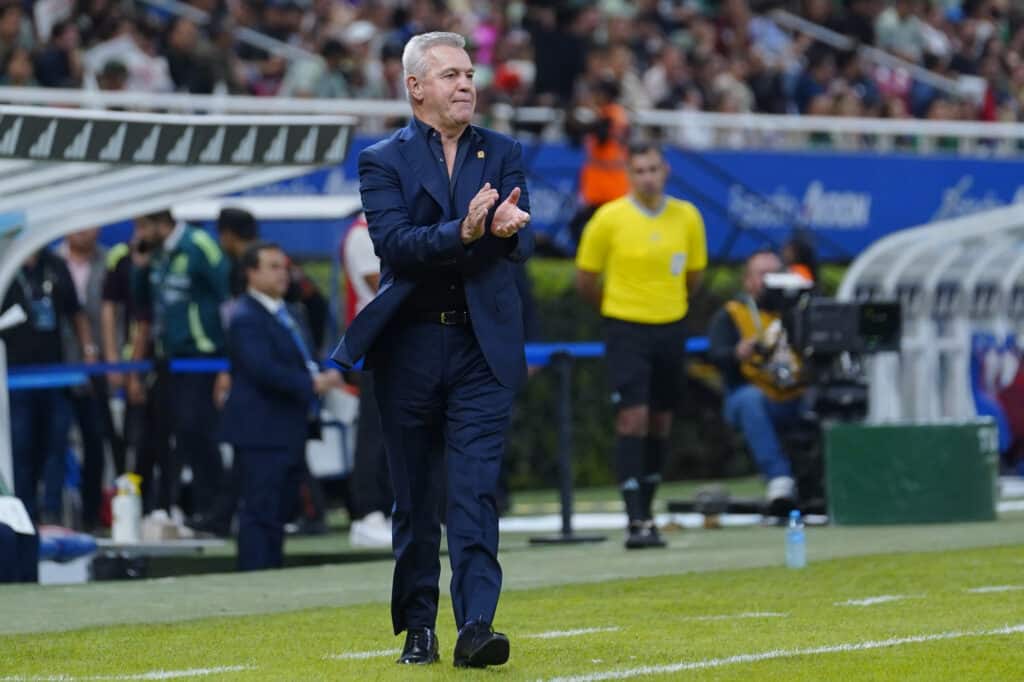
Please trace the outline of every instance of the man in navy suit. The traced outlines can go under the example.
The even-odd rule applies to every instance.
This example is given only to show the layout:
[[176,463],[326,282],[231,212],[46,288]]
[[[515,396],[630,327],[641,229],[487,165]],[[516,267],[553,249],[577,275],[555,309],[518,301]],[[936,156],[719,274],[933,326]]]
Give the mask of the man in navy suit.
[[400,663],[424,664],[439,660],[435,628],[439,590],[440,497],[447,484],[446,524],[452,573],[451,592],[459,635],[454,652],[454,665],[479,667],[502,664],[509,658],[509,640],[492,628],[503,576],[498,561],[498,518],[495,498],[513,398],[526,376],[521,305],[512,267],[529,256],[534,245],[519,143],[507,137],[471,124],[476,102],[472,64],[461,35],[431,32],[410,39],[403,53],[405,81],[414,117],[408,126],[362,152],[359,159],[360,188],[370,234],[381,263],[381,284],[377,297],[354,319],[333,357],[347,368],[363,357],[374,372],[388,461],[394,490],[393,545],[396,561],[391,608],[395,634],[408,631]]
[[313,359],[299,328],[282,301],[290,283],[287,258],[278,245],[257,241],[244,252],[241,261],[248,289],[239,299],[229,324],[228,341],[232,383],[222,418],[223,439],[232,444],[241,476],[238,545],[238,569],[243,571],[282,567],[283,560],[284,524],[293,508],[302,472],[309,421],[315,410],[315,396],[343,383],[337,370],[320,371]]

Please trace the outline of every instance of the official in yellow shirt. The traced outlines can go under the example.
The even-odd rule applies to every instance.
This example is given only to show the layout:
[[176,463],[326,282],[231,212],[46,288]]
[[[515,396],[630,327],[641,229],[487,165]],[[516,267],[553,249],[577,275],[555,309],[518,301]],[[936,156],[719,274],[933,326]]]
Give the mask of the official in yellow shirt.
[[631,193],[601,207],[584,228],[577,255],[577,289],[585,299],[599,309],[605,319],[607,364],[617,411],[615,458],[617,474],[628,517],[626,548],[664,547],[654,523],[652,505],[668,447],[673,408],[681,397],[685,338],[683,319],[687,313],[689,293],[697,288],[707,262],[706,239],[702,216],[693,204],[664,195],[665,186],[670,169],[659,147],[644,143],[630,148],[628,158]]

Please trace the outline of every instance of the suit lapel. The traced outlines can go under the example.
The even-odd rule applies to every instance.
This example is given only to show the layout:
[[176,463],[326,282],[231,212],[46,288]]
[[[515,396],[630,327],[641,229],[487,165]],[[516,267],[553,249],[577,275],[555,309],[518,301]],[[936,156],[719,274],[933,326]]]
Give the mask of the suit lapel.
[[[456,180],[456,211],[460,212],[465,210],[469,203],[483,185],[483,177],[486,164],[486,156],[483,137],[472,126],[468,132],[469,138],[467,154],[462,167]],[[495,189],[500,191],[500,187]],[[499,201],[503,198],[499,197]]]
[[423,138],[414,122],[410,123],[401,136],[402,142],[399,146],[399,151],[408,163],[413,172],[416,179],[420,182],[446,215],[449,209],[448,181],[441,166],[432,156],[427,140]]
[[293,338],[288,330],[263,304],[247,293],[246,295],[251,306],[265,317],[266,322],[270,329],[272,334],[277,336],[284,345],[292,350],[293,356],[298,357],[303,365],[305,362],[301,350],[297,347]]

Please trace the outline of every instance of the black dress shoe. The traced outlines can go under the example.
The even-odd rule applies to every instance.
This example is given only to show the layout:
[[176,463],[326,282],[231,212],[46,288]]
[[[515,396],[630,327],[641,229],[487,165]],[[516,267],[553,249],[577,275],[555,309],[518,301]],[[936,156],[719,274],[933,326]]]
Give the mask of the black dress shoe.
[[435,663],[439,660],[438,645],[437,639],[433,630],[428,628],[412,628],[407,631],[406,641],[401,655],[396,663],[420,665]]
[[509,659],[510,645],[507,636],[501,633],[494,632],[489,624],[480,621],[476,621],[464,625],[458,637],[454,652],[454,666],[459,667],[467,667],[482,668],[487,666],[504,664]]

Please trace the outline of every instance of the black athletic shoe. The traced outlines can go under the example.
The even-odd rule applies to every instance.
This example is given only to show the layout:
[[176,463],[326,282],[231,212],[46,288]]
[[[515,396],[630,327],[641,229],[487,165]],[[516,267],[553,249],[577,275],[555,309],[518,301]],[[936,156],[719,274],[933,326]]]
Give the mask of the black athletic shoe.
[[626,549],[634,549],[663,548],[667,546],[665,541],[661,537],[656,525],[652,520],[631,522],[627,530],[627,535],[625,543]]
[[663,548],[667,546],[667,543],[661,537],[657,526],[653,520],[644,521],[642,532],[645,538],[647,544],[646,546],[650,548]]
[[466,667],[481,668],[494,665],[500,665],[507,662],[510,654],[510,644],[506,635],[494,631],[489,624],[477,621],[466,624],[460,631],[454,651],[454,667]]
[[400,658],[395,662],[402,664],[424,665],[437,662],[439,658],[437,638],[433,630],[428,628],[412,628],[407,631],[406,641]]

